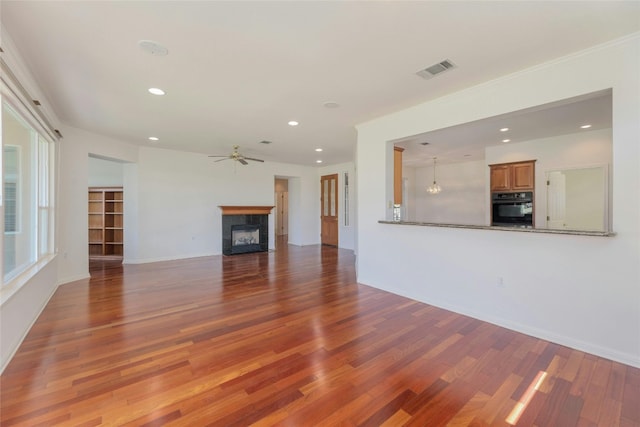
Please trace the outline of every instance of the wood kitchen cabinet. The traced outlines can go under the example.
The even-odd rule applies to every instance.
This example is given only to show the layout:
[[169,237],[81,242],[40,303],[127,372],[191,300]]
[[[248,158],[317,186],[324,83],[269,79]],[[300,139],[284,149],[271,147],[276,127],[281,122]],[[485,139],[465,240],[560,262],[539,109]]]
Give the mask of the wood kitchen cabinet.
[[535,160],[530,161],[490,165],[490,186],[491,192],[527,191],[533,191],[535,180]]
[[402,161],[403,153],[404,149],[400,147],[394,147],[394,204],[402,205]]

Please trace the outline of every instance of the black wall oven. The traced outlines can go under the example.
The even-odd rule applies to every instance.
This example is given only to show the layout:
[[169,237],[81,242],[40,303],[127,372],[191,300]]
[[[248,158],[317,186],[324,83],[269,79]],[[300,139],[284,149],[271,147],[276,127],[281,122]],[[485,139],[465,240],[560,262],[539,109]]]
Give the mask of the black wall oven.
[[516,192],[514,193],[492,193],[491,197],[492,207],[492,226],[498,226],[533,228],[533,192]]

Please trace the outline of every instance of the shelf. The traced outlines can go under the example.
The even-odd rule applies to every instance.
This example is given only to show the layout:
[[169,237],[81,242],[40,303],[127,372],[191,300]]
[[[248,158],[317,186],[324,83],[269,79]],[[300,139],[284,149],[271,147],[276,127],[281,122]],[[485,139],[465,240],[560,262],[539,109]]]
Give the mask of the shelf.
[[123,193],[121,188],[110,187],[108,188],[90,188],[88,193],[89,201],[88,206],[89,232],[88,241],[89,257],[102,257],[121,258],[123,255]]

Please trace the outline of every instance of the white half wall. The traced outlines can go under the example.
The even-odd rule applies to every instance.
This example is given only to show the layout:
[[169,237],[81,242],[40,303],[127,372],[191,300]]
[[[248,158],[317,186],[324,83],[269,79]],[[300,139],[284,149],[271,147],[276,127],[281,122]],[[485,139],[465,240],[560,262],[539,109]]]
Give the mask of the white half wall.
[[[357,274],[360,282],[555,342],[635,366],[640,366],[640,191],[640,96],[640,35],[619,40],[477,86],[359,125],[356,162],[358,192]],[[613,229],[617,234],[613,237],[597,237],[379,224],[379,220],[392,218],[388,204],[390,189],[387,170],[390,153],[387,141],[598,91],[613,88]]]

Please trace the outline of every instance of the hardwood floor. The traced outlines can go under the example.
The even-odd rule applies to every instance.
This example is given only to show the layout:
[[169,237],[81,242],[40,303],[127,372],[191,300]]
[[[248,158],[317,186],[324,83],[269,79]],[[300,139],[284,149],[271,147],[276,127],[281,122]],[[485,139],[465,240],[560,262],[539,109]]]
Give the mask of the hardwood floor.
[[142,265],[92,264],[92,278],[60,286],[0,379],[1,426],[71,425],[186,426],[339,426],[483,426],[487,425],[552,426],[640,426],[640,370],[518,333],[355,283],[353,253],[327,246],[296,247],[280,244],[276,252],[224,257],[220,256]]

